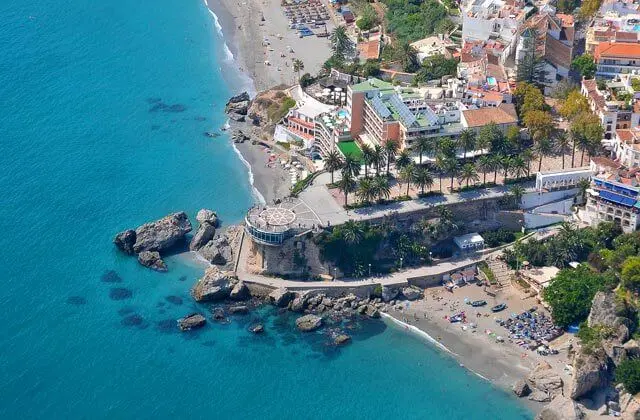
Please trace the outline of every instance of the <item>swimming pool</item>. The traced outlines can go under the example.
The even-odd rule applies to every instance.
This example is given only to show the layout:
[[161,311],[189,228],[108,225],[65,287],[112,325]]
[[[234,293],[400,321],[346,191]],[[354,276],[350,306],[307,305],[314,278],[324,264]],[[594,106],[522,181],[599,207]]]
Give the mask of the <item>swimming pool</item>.
[[492,86],[497,84],[497,81],[495,77],[487,77],[487,81],[489,85],[493,85]]

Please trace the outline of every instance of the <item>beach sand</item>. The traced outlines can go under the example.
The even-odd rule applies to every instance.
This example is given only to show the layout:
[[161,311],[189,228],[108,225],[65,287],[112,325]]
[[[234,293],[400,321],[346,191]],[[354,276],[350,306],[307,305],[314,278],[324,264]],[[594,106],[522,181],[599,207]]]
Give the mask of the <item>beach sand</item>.
[[[537,304],[533,298],[522,299],[518,292],[507,289],[495,298],[488,296],[481,287],[470,285],[455,290],[451,293],[442,288],[425,289],[425,299],[402,304],[406,306],[401,310],[394,309],[388,312],[394,319],[409,326],[404,328],[410,333],[417,333],[409,327],[414,327],[427,334],[450,352],[466,368],[490,381],[497,386],[511,392],[511,388],[516,381],[524,379],[540,360],[545,360],[560,374],[566,384],[570,376],[563,370],[568,361],[566,347],[570,338],[567,334],[551,342],[552,346],[560,351],[559,355],[541,356],[536,353],[522,349],[512,342],[498,343],[484,331],[489,330],[498,335],[508,338],[508,331],[496,324],[495,318],[507,318],[513,312],[519,313]],[[465,328],[459,323],[451,323],[443,317],[463,310],[467,312],[469,322],[477,323],[477,329]],[[485,300],[489,303],[482,308],[474,308],[463,303],[465,298],[472,300]],[[508,309],[496,315],[490,311],[490,307],[503,302],[508,303]],[[533,411],[538,412],[543,408],[544,404],[522,399]],[[476,316],[477,312],[483,313],[481,317]]]
[[245,161],[250,165],[253,177],[253,184],[266,203],[272,203],[274,199],[288,196],[290,191],[291,183],[289,173],[277,164],[272,164],[271,167],[267,166],[268,159],[271,152],[267,152],[265,147],[259,144],[254,145],[249,141],[234,145],[241,154]]
[[[227,43],[235,58],[237,70],[245,73],[252,78],[258,92],[282,83],[290,85],[296,83],[297,77],[292,67],[292,60],[296,58],[302,60],[304,68],[300,75],[307,72],[316,75],[331,54],[329,39],[313,36],[299,38],[297,31],[288,28],[288,20],[285,16],[278,0],[207,0],[207,5],[218,17]],[[329,20],[326,28],[330,32],[334,26]],[[263,41],[266,37],[272,45],[263,46]],[[294,52],[289,54],[287,47],[291,47]],[[281,53],[285,53],[285,57],[280,57]],[[267,60],[271,65],[264,65]]]

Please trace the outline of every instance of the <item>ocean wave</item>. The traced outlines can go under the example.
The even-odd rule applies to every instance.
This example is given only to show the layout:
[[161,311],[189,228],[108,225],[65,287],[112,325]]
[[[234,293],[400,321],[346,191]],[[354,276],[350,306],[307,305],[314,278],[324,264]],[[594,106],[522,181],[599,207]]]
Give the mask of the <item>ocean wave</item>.
[[220,37],[224,37],[222,26],[220,25],[218,16],[211,9],[207,0],[203,0],[214,20],[214,24],[216,28],[217,32]]
[[225,53],[225,57],[227,61],[231,61],[234,60],[234,56],[230,49],[229,48],[226,42],[224,42],[223,45],[223,49]]
[[248,170],[248,174],[249,182],[252,188],[253,196],[262,204],[266,204],[266,201],[264,197],[257,189],[254,184],[254,177],[252,169],[250,163],[246,160],[242,154],[236,146],[235,143],[231,142],[232,147],[235,152],[239,157]]

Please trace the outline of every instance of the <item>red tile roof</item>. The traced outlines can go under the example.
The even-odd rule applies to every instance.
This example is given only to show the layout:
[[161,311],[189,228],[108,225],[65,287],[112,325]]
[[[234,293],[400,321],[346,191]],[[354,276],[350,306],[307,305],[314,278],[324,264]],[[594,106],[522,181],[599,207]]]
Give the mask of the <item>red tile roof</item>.
[[633,43],[600,42],[596,47],[594,52],[594,56],[597,61],[603,58],[640,58],[640,44]]
[[496,108],[491,107],[462,111],[463,116],[466,122],[468,127],[480,127],[486,125],[491,122],[498,124],[516,124],[518,120],[516,115],[514,106],[511,104],[502,104]]

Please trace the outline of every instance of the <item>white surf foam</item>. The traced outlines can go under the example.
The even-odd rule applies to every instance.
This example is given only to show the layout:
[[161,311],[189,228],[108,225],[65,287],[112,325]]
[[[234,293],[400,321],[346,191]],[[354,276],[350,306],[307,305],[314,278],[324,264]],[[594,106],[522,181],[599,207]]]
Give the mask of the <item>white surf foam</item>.
[[226,42],[224,42],[223,45],[223,49],[225,53],[225,58],[227,61],[231,61],[234,60],[234,56],[230,49],[229,48]]
[[219,24],[219,19],[217,15],[212,11],[207,0],[203,0],[214,20],[214,24],[216,28],[217,32],[220,37],[224,36],[222,27],[220,23]]
[[249,182],[251,186],[254,197],[262,204],[266,204],[266,201],[264,197],[257,189],[254,184],[254,177],[253,172],[251,166],[236,146],[235,143],[231,142],[233,149],[245,166],[247,167],[248,171]]

